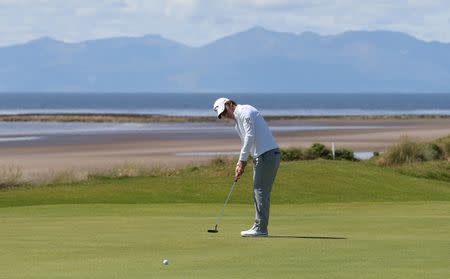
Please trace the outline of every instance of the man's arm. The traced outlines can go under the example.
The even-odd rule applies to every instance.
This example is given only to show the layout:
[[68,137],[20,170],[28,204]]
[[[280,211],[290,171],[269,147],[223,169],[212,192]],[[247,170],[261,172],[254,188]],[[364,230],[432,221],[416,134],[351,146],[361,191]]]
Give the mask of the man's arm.
[[253,120],[250,115],[244,117],[243,122],[244,133],[243,136],[243,142],[240,154],[239,160],[242,161],[247,161],[248,158],[250,153],[251,146],[253,145],[254,141],[254,135],[255,137],[254,129]]
[[254,141],[254,134],[255,136],[253,121],[250,115],[248,115],[244,117],[243,122],[244,131],[243,140],[243,145],[240,154],[239,160],[236,167],[236,174],[235,178],[238,179],[244,172],[245,168],[247,164],[247,160],[249,156],[251,147]]

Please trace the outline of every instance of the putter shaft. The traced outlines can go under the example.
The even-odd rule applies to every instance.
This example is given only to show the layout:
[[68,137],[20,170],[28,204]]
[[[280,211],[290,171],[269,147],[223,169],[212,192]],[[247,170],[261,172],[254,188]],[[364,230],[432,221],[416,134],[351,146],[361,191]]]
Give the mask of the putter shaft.
[[229,193],[226,199],[221,211],[216,220],[216,224],[213,230],[208,230],[208,232],[213,233],[217,233],[218,231],[218,226],[221,221],[222,218],[224,214],[225,209],[233,191],[234,191],[235,186],[237,182],[237,179],[235,179],[233,184],[232,185]]
[[216,229],[222,218],[224,214],[225,209],[230,198],[234,190],[237,180],[235,180],[231,187],[230,191],[227,197],[220,213],[217,218],[216,225]]

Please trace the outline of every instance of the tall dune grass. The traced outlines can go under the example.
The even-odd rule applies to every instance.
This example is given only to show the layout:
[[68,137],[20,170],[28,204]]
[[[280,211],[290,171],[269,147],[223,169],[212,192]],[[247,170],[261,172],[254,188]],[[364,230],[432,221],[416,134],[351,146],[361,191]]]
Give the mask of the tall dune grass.
[[21,186],[25,184],[26,183],[24,180],[22,168],[18,166],[14,166],[10,165],[12,166],[8,166],[0,168],[0,189],[3,188],[9,188]]
[[69,184],[102,178],[118,179],[122,178],[139,177],[154,177],[175,176],[186,171],[192,172],[201,170],[203,167],[216,168],[222,168],[232,162],[229,158],[217,158],[212,160],[208,163],[204,165],[193,165],[182,168],[173,168],[161,166],[157,167],[133,162],[126,162],[112,166],[111,168],[103,168],[93,169],[89,171],[77,169],[69,169],[58,171],[50,170],[46,172],[24,174],[22,168],[18,166],[0,166],[0,189],[4,189],[25,186],[42,186],[56,184]]
[[446,136],[448,137],[444,137],[442,138],[437,140],[436,143],[442,150],[444,154],[444,158],[449,161],[450,161],[450,135]]
[[108,169],[100,169],[92,171],[88,174],[88,179],[103,178],[115,178],[138,177],[146,177],[167,176],[171,176],[176,175],[180,170],[176,168],[148,166],[147,165],[133,162],[124,162],[126,163],[116,165]]
[[440,160],[448,160],[450,148],[450,136],[431,142],[424,142],[419,140],[415,140],[407,136],[402,136],[397,144],[394,145],[387,149],[377,162],[381,165],[390,166],[397,166],[407,164],[412,164],[422,162]]

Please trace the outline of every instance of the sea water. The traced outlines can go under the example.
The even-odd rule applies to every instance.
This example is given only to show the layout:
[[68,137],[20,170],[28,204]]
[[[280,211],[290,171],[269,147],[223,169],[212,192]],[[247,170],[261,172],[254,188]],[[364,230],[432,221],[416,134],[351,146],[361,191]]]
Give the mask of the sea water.
[[435,94],[431,93],[413,94],[380,94],[370,93],[315,94],[286,94],[278,93],[266,94],[251,93],[253,94],[217,93],[211,94],[177,93],[59,93],[0,93],[0,114],[22,114],[81,113],[123,114],[152,114],[176,116],[213,116],[212,105],[214,100],[220,97],[228,97],[241,104],[250,104],[256,107],[266,116],[278,116],[282,115],[299,116],[390,115],[450,115],[450,94]]

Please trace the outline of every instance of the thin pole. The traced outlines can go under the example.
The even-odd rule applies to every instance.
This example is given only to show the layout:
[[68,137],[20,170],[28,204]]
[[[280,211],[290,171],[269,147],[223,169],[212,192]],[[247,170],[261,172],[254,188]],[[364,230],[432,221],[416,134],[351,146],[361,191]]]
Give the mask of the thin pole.
[[335,145],[333,141],[332,143],[332,155],[334,161],[335,159]]
[[216,225],[216,229],[222,218],[223,217],[226,206],[229,200],[237,182],[237,180],[234,180],[234,182],[231,187],[230,191],[226,199],[222,209],[218,217],[217,216]]

